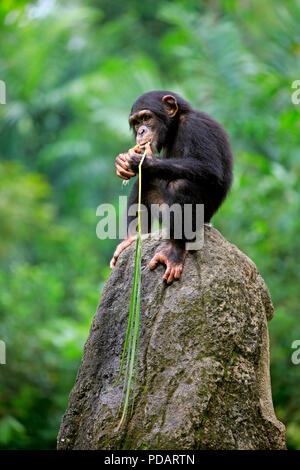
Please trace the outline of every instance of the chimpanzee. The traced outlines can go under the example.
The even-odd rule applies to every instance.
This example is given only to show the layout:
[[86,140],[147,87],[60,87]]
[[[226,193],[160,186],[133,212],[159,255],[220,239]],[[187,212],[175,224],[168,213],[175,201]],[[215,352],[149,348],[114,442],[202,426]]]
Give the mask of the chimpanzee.
[[[115,165],[117,175],[125,181],[138,174],[138,167],[144,151],[146,156],[142,165],[142,203],[148,208],[153,204],[181,205],[188,204],[204,204],[204,222],[209,222],[224,200],[231,186],[233,160],[228,136],[222,126],[205,113],[194,109],[189,103],[176,94],[168,91],[151,91],[140,96],[133,104],[129,118],[129,122],[140,148],[134,148],[117,156]],[[163,278],[168,283],[180,278],[187,252],[185,248],[185,238],[179,239],[172,238],[175,221],[171,219],[170,238],[161,251],[155,254],[150,263],[150,269],[154,269],[158,263],[166,264],[166,269]],[[121,252],[137,238],[129,233],[127,238],[118,245],[110,264],[113,269]],[[129,196],[128,207],[138,202],[138,177]],[[127,216],[127,227],[136,216]],[[162,157],[157,157],[152,154],[162,152]]]

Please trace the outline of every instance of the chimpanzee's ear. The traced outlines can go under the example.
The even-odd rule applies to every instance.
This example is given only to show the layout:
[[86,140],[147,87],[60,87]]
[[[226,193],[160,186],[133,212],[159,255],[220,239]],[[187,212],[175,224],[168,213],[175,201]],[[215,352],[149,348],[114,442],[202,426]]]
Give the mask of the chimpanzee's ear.
[[176,114],[178,110],[178,105],[175,97],[171,95],[165,95],[162,99],[162,101],[165,107],[167,112],[170,117],[174,117]]

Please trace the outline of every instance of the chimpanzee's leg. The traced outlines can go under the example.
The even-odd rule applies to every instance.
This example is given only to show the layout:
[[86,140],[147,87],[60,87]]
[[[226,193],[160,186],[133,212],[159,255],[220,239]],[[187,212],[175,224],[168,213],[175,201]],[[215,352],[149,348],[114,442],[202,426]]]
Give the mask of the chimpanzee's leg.
[[[169,208],[173,205],[175,210],[170,209],[167,214],[169,218],[168,222],[170,239],[162,249],[161,251],[155,254],[150,263],[150,269],[154,269],[158,263],[162,263],[166,265],[166,270],[164,274],[163,279],[170,283],[175,279],[179,279],[182,271],[185,259],[187,255],[187,251],[185,247],[187,241],[191,241],[186,239],[186,230],[188,229],[189,233],[194,232],[198,229],[199,222],[196,216],[196,205],[195,200],[201,202],[201,195],[198,186],[194,184],[190,181],[185,179],[178,179],[168,183],[167,185],[161,187],[164,201]],[[190,218],[185,218],[185,205],[190,204]]]
[[[184,204],[190,204],[192,210],[189,230],[195,232],[197,228],[196,205],[195,201],[202,203],[204,197],[199,186],[186,179],[178,179],[168,183],[162,180],[154,181],[148,185],[145,184],[142,190],[142,203],[147,211],[141,215],[141,229],[143,234],[151,231],[151,204],[164,205],[169,208],[175,204],[180,211],[179,215],[171,209],[168,213],[169,218],[168,222],[170,239],[165,245],[160,252],[156,253],[150,263],[150,269],[155,269],[158,263],[162,263],[166,265],[166,270],[164,274],[163,279],[170,283],[175,279],[179,279],[182,271],[187,252],[185,245],[187,241],[185,234],[185,229]],[[136,232],[129,230],[128,237],[122,242],[118,246],[111,261],[111,268],[115,266],[117,260],[122,251],[136,240]],[[131,206],[138,203],[138,180],[136,180],[129,198],[127,211]],[[127,216],[128,229],[137,216],[137,212],[133,210],[132,214]]]

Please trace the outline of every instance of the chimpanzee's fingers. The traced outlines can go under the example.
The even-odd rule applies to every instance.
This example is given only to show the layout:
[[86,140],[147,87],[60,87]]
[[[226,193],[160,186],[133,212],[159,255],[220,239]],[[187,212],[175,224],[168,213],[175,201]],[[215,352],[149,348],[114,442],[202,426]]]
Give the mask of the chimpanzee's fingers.
[[118,170],[116,173],[118,177],[120,177],[122,179],[127,181],[128,179],[129,181],[129,178],[125,176],[123,176]]
[[[127,153],[118,155],[118,156],[115,161],[116,171],[118,176],[124,179],[130,179],[130,178],[135,176],[136,173],[130,167],[130,158],[129,152]],[[131,151],[132,149],[134,157],[132,158],[140,158],[140,155],[135,153],[132,148]]]
[[141,151],[142,150],[133,148],[128,151],[129,158],[133,157],[140,158],[142,157],[141,152]]
[[124,174],[124,171],[120,172],[121,171],[117,171],[117,173],[116,173],[119,178],[120,176],[120,178],[125,180],[129,180],[132,176],[128,176],[127,174]]
[[128,152],[126,153],[119,154],[116,160],[122,161],[122,162],[126,163],[129,157]]
[[117,176],[121,178],[121,179],[128,180],[133,176],[127,174],[127,172],[126,174],[123,169],[122,171],[119,170],[116,171]]
[[122,157],[122,155],[120,155],[116,158],[115,163],[116,167],[118,165],[124,169],[126,171],[128,171],[128,161],[127,159]]
[[135,176],[135,173],[134,173],[127,168],[126,166],[124,170],[124,166],[122,166],[116,163],[116,174],[121,178],[125,179],[129,179],[134,176]]
[[141,149],[137,146],[136,146],[131,149],[129,149],[128,154],[130,150],[132,150],[136,153],[140,154],[141,153]]
[[120,172],[122,174],[128,177],[132,177],[135,176],[135,173],[134,173],[127,167],[124,168],[124,166],[117,165],[116,168],[116,170]]

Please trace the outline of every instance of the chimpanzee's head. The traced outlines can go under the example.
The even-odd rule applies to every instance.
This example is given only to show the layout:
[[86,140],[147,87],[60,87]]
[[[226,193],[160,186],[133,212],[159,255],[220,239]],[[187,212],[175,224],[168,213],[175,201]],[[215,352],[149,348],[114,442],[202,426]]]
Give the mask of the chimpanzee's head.
[[160,152],[167,142],[170,143],[171,133],[177,125],[179,114],[190,109],[190,105],[176,94],[168,91],[151,91],[140,96],[133,104],[129,118],[130,127],[133,129],[137,144],[143,148],[147,142],[151,143],[152,152]]

